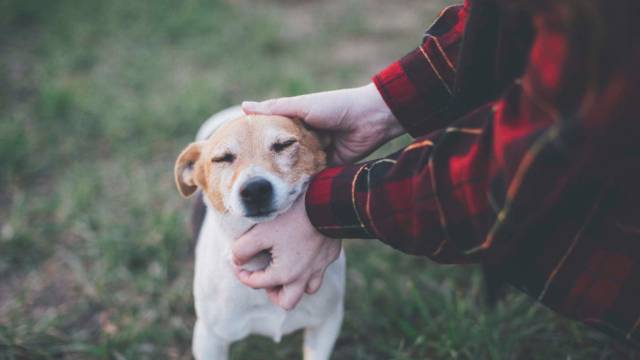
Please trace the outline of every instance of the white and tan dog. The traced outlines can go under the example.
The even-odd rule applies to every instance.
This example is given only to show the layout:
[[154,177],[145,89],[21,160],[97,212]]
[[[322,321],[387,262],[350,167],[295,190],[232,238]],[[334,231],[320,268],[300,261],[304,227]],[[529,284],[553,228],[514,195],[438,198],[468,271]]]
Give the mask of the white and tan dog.
[[[200,129],[195,142],[189,145],[177,158],[174,175],[180,192],[183,196],[190,196],[198,189],[202,190],[207,210],[199,233],[195,259],[194,297],[197,317],[192,344],[194,356],[198,359],[227,359],[229,344],[252,334],[268,336],[278,343],[283,335],[304,328],[304,360],[329,359],[342,322],[345,279],[345,262],[344,253],[327,269],[322,287],[313,295],[305,295],[295,309],[286,311],[270,302],[264,290],[254,290],[240,283],[234,275],[231,253],[232,242],[256,224],[271,220],[288,209],[305,190],[311,177],[325,166],[325,155],[318,137],[304,127],[300,121],[278,116],[245,115],[237,106],[212,116]],[[270,255],[262,254],[243,267],[249,270],[263,269],[269,265]]]

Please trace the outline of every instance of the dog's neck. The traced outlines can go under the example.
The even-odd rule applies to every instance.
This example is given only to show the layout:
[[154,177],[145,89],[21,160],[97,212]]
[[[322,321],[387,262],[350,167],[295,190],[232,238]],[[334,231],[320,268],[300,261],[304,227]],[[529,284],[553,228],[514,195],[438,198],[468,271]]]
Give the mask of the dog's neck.
[[218,225],[220,230],[226,235],[235,240],[251,229],[256,223],[248,220],[243,217],[238,217],[226,214],[222,214],[216,213],[214,216]]
[[[232,243],[253,227],[257,223],[244,217],[235,216],[227,213],[223,214],[214,209],[205,199],[208,209],[208,215],[215,224],[218,236],[214,239],[205,239],[202,241],[213,241],[217,242],[216,246],[224,253],[230,252]],[[259,253],[241,267],[244,269],[250,271],[264,270],[271,262],[271,254],[266,250]]]
[[229,213],[221,213],[208,203],[208,202],[205,196],[205,204],[207,204],[207,210],[211,215],[214,220],[219,231],[232,242],[237,239],[252,228],[257,223],[245,217],[233,215]]

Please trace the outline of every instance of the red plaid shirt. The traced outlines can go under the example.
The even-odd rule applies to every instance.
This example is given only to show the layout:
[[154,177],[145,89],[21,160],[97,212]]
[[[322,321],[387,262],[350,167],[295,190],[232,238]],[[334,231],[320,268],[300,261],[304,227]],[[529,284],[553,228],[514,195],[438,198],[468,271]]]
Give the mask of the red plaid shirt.
[[586,0],[597,12],[597,19],[583,18],[560,6],[542,6],[524,11],[504,7],[492,0],[478,0],[445,9],[426,33],[421,46],[373,77],[384,100],[415,141],[404,149],[385,158],[327,169],[316,176],[307,192],[307,213],[318,230],[334,238],[377,238],[403,252],[425,256],[442,263],[486,263],[501,270],[508,282],[555,310],[637,345],[640,341],[640,51],[635,14],[639,14],[636,0],[612,2]]

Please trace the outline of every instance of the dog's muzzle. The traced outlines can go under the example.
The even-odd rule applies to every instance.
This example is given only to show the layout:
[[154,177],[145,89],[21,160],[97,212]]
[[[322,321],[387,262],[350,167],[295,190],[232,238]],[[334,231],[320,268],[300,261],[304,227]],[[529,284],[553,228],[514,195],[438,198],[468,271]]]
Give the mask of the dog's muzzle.
[[273,185],[266,179],[259,177],[248,180],[240,190],[240,197],[243,205],[246,211],[246,216],[251,217],[261,217],[269,215],[274,211],[273,206],[273,200],[274,194]]

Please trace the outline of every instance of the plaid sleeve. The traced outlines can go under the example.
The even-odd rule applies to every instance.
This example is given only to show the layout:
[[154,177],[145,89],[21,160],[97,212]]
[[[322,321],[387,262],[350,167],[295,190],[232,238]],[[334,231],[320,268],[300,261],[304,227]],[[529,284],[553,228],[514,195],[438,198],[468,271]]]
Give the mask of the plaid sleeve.
[[395,248],[407,253],[428,256],[439,262],[468,262],[463,253],[479,243],[496,219],[496,210],[492,207],[487,194],[491,175],[497,174],[498,165],[493,161],[494,151],[491,139],[493,135],[492,126],[497,106],[487,105],[449,127],[419,138],[406,148],[385,158],[370,161],[360,164],[329,168],[317,175],[310,185],[306,199],[308,216],[315,227],[327,236],[339,238],[377,238]]
[[[627,122],[629,114],[623,114],[632,104],[620,105],[621,94],[637,93],[637,87],[629,75],[634,73],[630,65],[628,74],[611,75],[608,87],[600,89],[597,100],[592,93],[571,103],[560,89],[576,87],[576,83],[567,82],[584,78],[560,76],[567,67],[567,39],[562,34],[544,27],[544,21],[538,21],[538,33],[530,53],[529,65],[522,78],[516,81],[503,97],[472,112],[447,127],[418,138],[406,148],[388,157],[354,165],[330,168],[320,173],[311,183],[306,198],[306,206],[310,220],[318,230],[331,237],[342,238],[378,238],[403,252],[427,256],[438,262],[459,263],[486,261],[502,261],[521,245],[517,240],[528,224],[535,223],[536,217],[557,205],[573,182],[588,179],[596,185],[608,168],[624,168],[629,166],[631,149],[638,150],[633,140],[638,134],[638,122]],[[589,111],[576,118],[575,109],[583,100],[588,101]],[[579,71],[580,62],[571,65],[572,71]],[[621,119],[623,125],[615,126],[614,118]]]
[[469,7],[468,0],[465,5],[453,6],[444,9],[432,26],[426,31],[421,45],[374,76],[373,81],[386,103],[408,132],[415,137],[445,126],[448,119],[442,114],[451,99],[456,71],[456,63],[461,44]]

